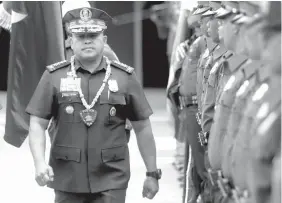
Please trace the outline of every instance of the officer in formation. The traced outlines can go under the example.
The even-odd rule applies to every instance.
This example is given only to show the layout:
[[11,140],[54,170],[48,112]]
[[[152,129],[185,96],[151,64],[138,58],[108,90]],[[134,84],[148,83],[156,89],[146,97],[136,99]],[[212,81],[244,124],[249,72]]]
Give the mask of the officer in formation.
[[[114,60],[109,59],[104,52],[104,48],[107,38],[105,32],[110,16],[104,11],[86,6],[67,11],[63,18],[63,22],[70,35],[71,48],[74,55],[67,60],[48,66],[42,77],[25,111],[31,115],[29,138],[31,151],[34,161],[37,183],[41,186],[46,185],[55,190],[55,202],[60,203],[80,202],[103,203],[109,202],[124,203],[130,174],[129,152],[127,145],[128,141],[125,130],[126,119],[130,120],[136,134],[139,149],[147,169],[143,189],[143,197],[153,199],[159,188],[158,181],[161,177],[161,170],[157,169],[156,158],[156,149],[149,118],[152,112],[141,86],[137,79],[133,68]],[[49,163],[45,163],[45,131],[47,127],[51,141],[51,146]],[[51,119],[51,123],[48,129],[49,119]]]
[[[197,7],[189,10],[191,14],[187,16],[188,28],[193,28],[196,35],[187,36],[189,43],[178,72],[175,71],[173,81],[177,83],[178,103],[180,123],[179,131],[184,138],[186,146],[186,160],[185,165],[186,185],[183,202],[248,202],[253,203],[262,202],[281,203],[281,64],[281,2],[251,2],[219,1],[199,2]],[[168,89],[168,95],[173,95],[172,89]],[[177,51],[182,47],[184,42],[178,46]],[[178,57],[176,52],[173,57]],[[193,119],[191,115],[196,115]]]

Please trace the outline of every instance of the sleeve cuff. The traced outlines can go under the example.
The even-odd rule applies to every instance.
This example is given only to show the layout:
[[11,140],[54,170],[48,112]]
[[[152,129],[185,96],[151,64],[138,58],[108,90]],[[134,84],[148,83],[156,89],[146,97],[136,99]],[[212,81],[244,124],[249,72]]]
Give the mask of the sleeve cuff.
[[30,115],[31,115],[41,118],[48,120],[50,120],[52,116],[51,117],[51,113],[43,113],[39,111],[37,111],[29,107],[26,108],[26,113]]

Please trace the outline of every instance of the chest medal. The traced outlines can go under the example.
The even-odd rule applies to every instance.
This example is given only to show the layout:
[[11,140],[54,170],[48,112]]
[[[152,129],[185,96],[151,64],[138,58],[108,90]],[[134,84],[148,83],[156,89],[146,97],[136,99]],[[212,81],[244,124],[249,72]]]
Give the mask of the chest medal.
[[84,109],[86,110],[82,110],[80,113],[80,117],[81,115],[82,120],[88,127],[92,125],[95,121],[97,116],[97,111],[93,109]]

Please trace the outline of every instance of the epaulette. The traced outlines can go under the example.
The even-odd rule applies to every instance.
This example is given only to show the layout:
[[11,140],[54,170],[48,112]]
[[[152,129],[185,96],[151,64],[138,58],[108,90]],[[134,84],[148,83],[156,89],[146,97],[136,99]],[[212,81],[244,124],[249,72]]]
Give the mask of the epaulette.
[[130,74],[132,74],[134,70],[135,69],[131,67],[118,61],[115,60],[110,63],[115,67],[120,69]]
[[64,67],[70,64],[70,61],[64,60],[50,65],[49,65],[46,67],[49,72],[54,72],[54,71]]

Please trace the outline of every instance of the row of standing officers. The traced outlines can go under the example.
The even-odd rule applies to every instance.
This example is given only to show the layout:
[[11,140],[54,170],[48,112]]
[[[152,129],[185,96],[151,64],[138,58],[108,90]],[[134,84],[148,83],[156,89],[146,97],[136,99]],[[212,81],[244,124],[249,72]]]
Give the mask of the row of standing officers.
[[179,19],[184,16],[184,21],[178,21],[179,25],[186,36],[173,52],[170,64],[170,77],[167,90],[167,94],[175,122],[176,139],[179,145],[186,146],[178,153],[178,157],[185,152],[185,157],[182,161],[178,159],[175,164],[182,171],[184,187],[183,202],[209,202],[214,203],[223,202],[276,203],[281,202],[281,64],[281,2],[271,2],[199,1],[194,9],[182,7]]

